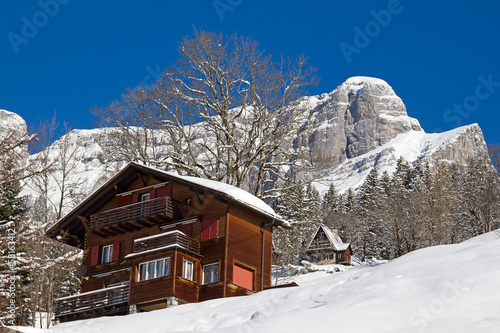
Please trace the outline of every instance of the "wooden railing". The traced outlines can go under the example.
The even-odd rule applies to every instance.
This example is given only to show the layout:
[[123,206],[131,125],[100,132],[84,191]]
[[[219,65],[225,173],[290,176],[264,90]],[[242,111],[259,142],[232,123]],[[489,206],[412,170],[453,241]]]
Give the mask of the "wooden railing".
[[112,226],[118,224],[143,218],[147,218],[149,216],[161,214],[173,219],[173,209],[172,200],[170,197],[166,196],[145,201],[101,212],[91,215],[89,226],[91,230],[100,229],[104,227]]
[[136,239],[134,242],[134,253],[139,253],[151,250],[162,248],[166,248],[170,246],[178,246],[183,248],[191,252],[200,253],[200,245],[197,240],[187,236],[183,232],[176,230],[171,231],[143,238]]
[[102,310],[103,308],[126,304],[128,303],[129,285],[120,286],[102,289],[77,295],[61,298],[56,300],[55,314],[56,318],[59,317],[66,316],[82,312],[97,310]]
[[320,241],[316,241],[312,242],[308,249],[310,251],[318,250],[331,249],[333,248],[332,244],[327,240],[322,240]]

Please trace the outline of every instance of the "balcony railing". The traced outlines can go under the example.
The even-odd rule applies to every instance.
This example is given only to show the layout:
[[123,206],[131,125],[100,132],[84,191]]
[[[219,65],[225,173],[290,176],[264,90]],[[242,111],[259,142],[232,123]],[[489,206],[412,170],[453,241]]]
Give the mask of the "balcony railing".
[[89,226],[91,231],[103,231],[108,233],[113,232],[123,232],[140,229],[145,226],[148,226],[165,221],[174,217],[174,210],[171,197],[166,196],[124,206],[91,215]]
[[119,305],[128,305],[129,285],[124,286],[120,286],[102,289],[67,297],[60,298],[56,300],[55,313],[56,318],[80,314],[84,312],[105,312],[106,309],[115,308]]
[[162,249],[167,249],[170,247],[180,247],[191,252],[198,254],[200,253],[200,245],[197,240],[187,236],[183,232],[176,230],[167,232],[134,240],[134,252],[130,256],[136,254]]
[[320,241],[316,241],[312,242],[308,249],[309,251],[322,250],[329,249],[333,249],[333,247],[331,243],[327,240],[322,240]]

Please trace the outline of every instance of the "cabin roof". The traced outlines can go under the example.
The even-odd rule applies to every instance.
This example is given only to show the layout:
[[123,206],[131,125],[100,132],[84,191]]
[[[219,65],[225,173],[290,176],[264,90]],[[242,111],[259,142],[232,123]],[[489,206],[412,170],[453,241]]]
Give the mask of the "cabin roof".
[[[322,229],[330,242],[333,246],[336,251],[344,251],[348,249],[350,245],[350,243],[344,243],[338,235],[335,235],[331,229],[323,225],[320,225],[317,230],[315,234],[315,237],[321,229]],[[314,240],[314,237],[308,245],[309,248]]]
[[178,183],[203,192],[208,193],[248,209],[272,221],[278,225],[289,228],[290,224],[280,216],[268,205],[265,202],[244,190],[231,185],[211,180],[188,176],[182,176],[175,173],[166,171],[132,162],[130,162],[102,186],[91,194],[70,212],[63,217],[58,221],[47,231],[47,235],[52,238],[58,237],[59,231],[64,229],[68,230],[70,238],[67,242],[70,245],[82,248],[85,234],[85,230],[83,224],[78,220],[82,217],[88,217],[90,210],[123,191],[133,180],[138,179],[133,175],[142,174],[150,174],[159,180],[165,182],[170,181]]

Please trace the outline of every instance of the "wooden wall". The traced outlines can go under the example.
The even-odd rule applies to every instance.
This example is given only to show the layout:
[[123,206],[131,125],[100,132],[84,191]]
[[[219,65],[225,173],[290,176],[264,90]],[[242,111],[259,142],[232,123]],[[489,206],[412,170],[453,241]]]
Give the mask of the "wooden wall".
[[[247,294],[247,290],[232,284],[233,278],[233,268],[234,264],[238,264],[245,268],[254,271],[253,291],[259,291],[261,287],[260,285],[261,273],[261,260],[262,240],[261,227],[264,222],[264,218],[241,207],[231,204],[230,203],[228,211],[228,241],[227,264],[227,278],[226,296],[234,296]],[[263,289],[271,285],[272,234],[271,227],[265,230],[264,261],[264,282]]]

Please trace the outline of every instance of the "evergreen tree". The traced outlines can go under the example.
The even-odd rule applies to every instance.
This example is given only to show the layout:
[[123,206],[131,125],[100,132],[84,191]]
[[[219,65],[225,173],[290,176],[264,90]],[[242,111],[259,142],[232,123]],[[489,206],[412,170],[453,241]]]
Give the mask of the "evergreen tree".
[[27,211],[26,202],[26,198],[19,196],[21,189],[20,184],[13,174],[16,170],[15,163],[11,160],[4,162],[3,167],[0,171],[0,244],[4,245],[1,250],[0,265],[0,285],[1,305],[0,320],[5,324],[11,325],[15,324],[24,325],[30,314],[29,309],[27,305],[29,296],[25,292],[25,287],[29,282],[28,271],[29,259],[25,255],[25,240],[20,236],[24,233],[22,221]]

